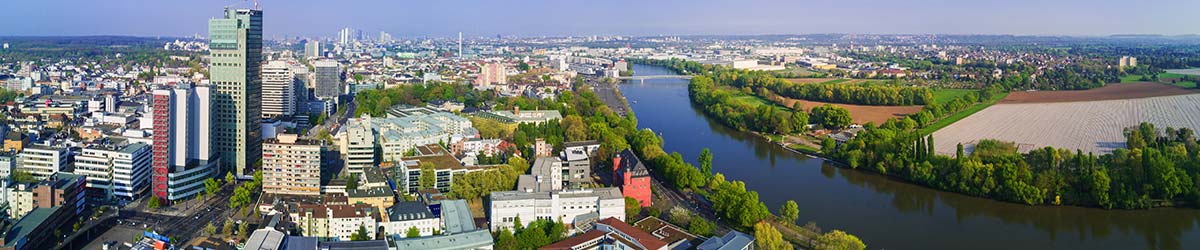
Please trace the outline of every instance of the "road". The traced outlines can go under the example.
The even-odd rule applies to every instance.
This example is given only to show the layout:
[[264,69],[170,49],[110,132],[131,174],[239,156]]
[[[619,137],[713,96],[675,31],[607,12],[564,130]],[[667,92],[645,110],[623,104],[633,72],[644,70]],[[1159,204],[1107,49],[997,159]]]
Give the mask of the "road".
[[620,93],[616,83],[605,83],[601,78],[591,77],[585,77],[585,83],[593,88],[593,90],[597,95],[609,108],[620,116],[625,117],[630,108],[625,99]]

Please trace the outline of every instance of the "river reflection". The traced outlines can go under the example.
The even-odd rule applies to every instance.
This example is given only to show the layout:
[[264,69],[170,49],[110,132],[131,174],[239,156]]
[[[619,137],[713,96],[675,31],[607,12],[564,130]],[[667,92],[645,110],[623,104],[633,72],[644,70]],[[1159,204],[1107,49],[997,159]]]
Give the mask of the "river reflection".
[[[665,150],[679,152],[692,164],[702,148],[710,148],[714,155],[714,168],[728,178],[745,181],[748,188],[759,192],[761,198],[773,211],[787,200],[797,200],[801,213],[800,224],[811,220],[826,229],[842,229],[860,236],[873,249],[1200,249],[1200,209],[1162,209],[1119,211],[1072,207],[1029,206],[995,201],[934,190],[866,172],[832,167],[821,160],[790,152],[750,134],[730,129],[705,116],[687,100],[686,79],[655,79],[621,85],[621,90],[626,96],[639,119],[639,127],[652,129],[664,137]],[[660,75],[673,73],[661,67],[634,65],[635,75]]]

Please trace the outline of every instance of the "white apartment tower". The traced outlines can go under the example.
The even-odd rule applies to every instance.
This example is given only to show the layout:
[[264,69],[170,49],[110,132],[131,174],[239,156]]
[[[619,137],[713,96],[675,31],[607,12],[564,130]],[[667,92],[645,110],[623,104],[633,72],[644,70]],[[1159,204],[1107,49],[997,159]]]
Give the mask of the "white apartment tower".
[[203,181],[215,175],[219,165],[219,155],[215,149],[212,141],[214,116],[212,110],[213,103],[211,87],[204,85],[196,86],[186,83],[181,83],[171,88],[155,90],[153,94],[153,153],[151,185],[154,195],[166,200],[175,200],[187,198],[197,194],[203,190]]
[[294,115],[296,110],[295,74],[291,71],[288,61],[276,60],[268,63],[262,70],[262,117],[277,119],[281,117],[288,117]]

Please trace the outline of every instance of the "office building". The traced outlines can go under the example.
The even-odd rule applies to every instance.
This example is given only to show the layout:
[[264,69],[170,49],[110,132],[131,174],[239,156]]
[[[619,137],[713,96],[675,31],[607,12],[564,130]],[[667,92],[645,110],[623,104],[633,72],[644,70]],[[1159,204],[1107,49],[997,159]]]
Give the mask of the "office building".
[[335,98],[340,95],[342,88],[342,84],[340,66],[338,62],[333,60],[321,60],[314,63],[315,71],[315,86],[314,95],[318,98],[326,99]]
[[16,170],[26,172],[32,175],[35,179],[44,180],[57,173],[67,171],[70,166],[69,155],[67,148],[63,147],[56,147],[41,145],[31,145],[24,148],[19,155],[18,162]]
[[75,160],[75,174],[86,176],[86,184],[88,196],[105,200],[119,199],[132,200],[139,198],[149,189],[150,185],[152,154],[151,146],[143,143],[110,142],[94,144],[85,147]]
[[506,85],[507,81],[506,69],[503,63],[497,62],[490,62],[480,66],[480,72],[475,81],[475,88],[484,89],[489,89],[493,85]]
[[240,178],[250,178],[254,172],[253,165],[260,159],[262,138],[260,132],[262,84],[261,80],[262,42],[262,23],[263,11],[256,9],[233,9],[226,7],[223,18],[209,19],[210,57],[210,81],[215,85],[212,111],[215,115],[213,126],[213,147],[220,155],[221,165],[232,170],[234,174]]
[[385,161],[400,161],[402,156],[418,146],[433,144],[450,144],[455,142],[457,138],[472,138],[479,133],[473,128],[469,119],[445,112],[433,112],[433,113],[391,118],[363,118],[361,122],[369,123],[375,135],[381,153],[380,160]]
[[497,231],[503,228],[513,228],[516,217],[520,217],[524,227],[536,219],[559,220],[565,223],[572,224],[579,222],[593,221],[602,218],[615,217],[620,220],[624,220],[624,199],[619,189],[610,187],[591,189],[560,191],[551,191],[539,190],[518,184],[518,190],[493,192],[489,195],[491,200],[488,215],[492,231]]
[[164,200],[172,201],[190,197],[203,191],[203,181],[216,175],[219,165],[219,154],[216,150],[217,138],[213,135],[218,128],[211,126],[217,118],[211,107],[214,106],[211,87],[206,85],[196,86],[185,83],[180,83],[170,88],[158,89],[153,91],[153,152],[151,182],[151,189],[154,195]]
[[341,143],[341,150],[344,162],[347,169],[350,173],[362,173],[364,168],[373,167],[375,162],[375,137],[370,127],[370,124],[365,122],[362,118],[353,118],[342,129],[343,133],[340,137]]
[[290,117],[295,114],[296,108],[296,97],[295,82],[297,81],[287,61],[276,60],[268,63],[262,70],[262,118],[267,118],[278,119],[282,117]]
[[316,196],[320,195],[321,157],[321,145],[315,141],[304,139],[299,139],[297,134],[280,134],[276,138],[268,139],[263,144],[263,172],[262,176],[263,184],[262,188],[264,193],[275,194],[304,195]]
[[493,239],[488,229],[484,228],[477,228],[466,200],[442,200],[430,205],[437,205],[441,211],[440,216],[443,229],[439,235],[411,238],[401,238],[405,235],[392,235],[396,249],[428,249],[439,250],[462,249],[493,249]]
[[319,41],[312,40],[308,40],[305,44],[305,48],[304,57],[307,58],[317,58],[321,56],[321,46]]

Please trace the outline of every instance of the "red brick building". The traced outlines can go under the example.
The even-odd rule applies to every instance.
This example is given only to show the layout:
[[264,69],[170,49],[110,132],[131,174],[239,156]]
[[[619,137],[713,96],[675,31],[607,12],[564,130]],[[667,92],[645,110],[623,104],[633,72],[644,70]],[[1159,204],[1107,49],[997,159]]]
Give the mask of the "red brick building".
[[612,186],[621,188],[623,196],[636,199],[642,207],[648,207],[652,205],[651,196],[651,182],[649,173],[646,167],[630,149],[626,149],[613,158],[613,171]]

